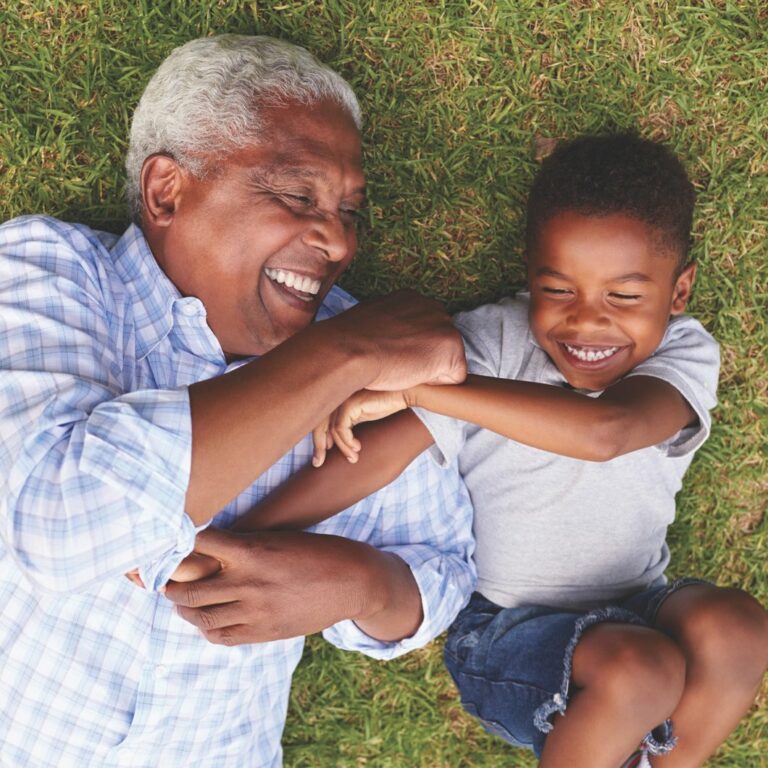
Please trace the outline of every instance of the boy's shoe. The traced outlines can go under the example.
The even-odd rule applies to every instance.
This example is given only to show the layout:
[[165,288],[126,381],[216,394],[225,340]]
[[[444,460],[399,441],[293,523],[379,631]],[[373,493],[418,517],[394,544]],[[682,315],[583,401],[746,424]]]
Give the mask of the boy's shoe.
[[622,764],[621,768],[652,768],[647,756],[647,752],[643,749],[639,749],[631,755],[626,762]]

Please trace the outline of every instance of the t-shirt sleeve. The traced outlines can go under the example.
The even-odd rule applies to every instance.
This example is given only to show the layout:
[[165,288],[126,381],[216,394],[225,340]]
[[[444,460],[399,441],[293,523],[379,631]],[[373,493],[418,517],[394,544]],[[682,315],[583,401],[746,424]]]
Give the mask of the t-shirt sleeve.
[[718,344],[696,319],[680,315],[671,320],[660,346],[652,356],[634,368],[628,376],[651,376],[668,382],[680,392],[693,409],[698,418],[696,423],[681,430],[656,447],[671,457],[679,457],[692,453],[700,447],[709,435],[711,427],[710,411],[717,403],[716,393],[720,360]]
[[[486,305],[471,311],[457,314],[452,320],[462,335],[469,373],[485,376],[499,377],[501,355],[499,342],[503,337],[504,316],[499,310],[499,305]],[[468,424],[464,421],[434,413],[417,407],[414,411],[428,429],[434,440],[434,444],[429,450],[429,455],[441,466],[448,466],[455,461],[465,442]]]

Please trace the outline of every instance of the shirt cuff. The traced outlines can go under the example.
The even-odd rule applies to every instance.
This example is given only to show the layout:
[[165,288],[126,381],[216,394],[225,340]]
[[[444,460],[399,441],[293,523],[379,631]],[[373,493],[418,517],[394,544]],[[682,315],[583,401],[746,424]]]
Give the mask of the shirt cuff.
[[447,628],[461,609],[468,601],[475,584],[474,567],[469,563],[460,559],[455,555],[446,555],[427,545],[380,547],[380,549],[397,555],[410,567],[421,596],[423,619],[417,631],[411,636],[398,641],[380,641],[366,634],[351,619],[338,623],[323,631],[324,638],[341,649],[357,651],[374,658],[382,660],[394,658],[427,644]]

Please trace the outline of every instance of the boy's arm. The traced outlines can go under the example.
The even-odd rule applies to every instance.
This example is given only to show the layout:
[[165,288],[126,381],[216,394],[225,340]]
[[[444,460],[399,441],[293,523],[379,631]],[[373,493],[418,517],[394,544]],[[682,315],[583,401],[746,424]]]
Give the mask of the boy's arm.
[[625,379],[609,387],[597,398],[547,384],[470,375],[464,384],[453,386],[419,386],[401,393],[360,392],[340,407],[331,430],[335,442],[351,462],[366,453],[352,431],[354,425],[376,418],[399,408],[416,407],[472,423],[532,447],[583,460],[605,461],[626,453],[660,443],[696,421],[696,413],[674,386],[658,378],[639,375]]
[[676,388],[663,380],[648,376],[636,376],[622,380],[608,388],[598,397],[592,397],[551,385],[470,375],[464,385],[441,387],[420,386],[406,392],[407,404],[473,423],[530,446],[583,460],[605,461],[626,453],[660,443],[696,421],[696,414]]
[[337,450],[330,451],[323,465],[317,468],[307,465],[291,476],[236,522],[232,530],[240,532],[273,529],[302,529],[319,522],[350,506],[391,482],[421,453],[433,443],[431,435],[415,414],[407,410],[380,421],[361,426],[359,433],[366,446],[365,453],[354,466]]
[[[307,465],[295,473],[236,521],[231,530],[237,532],[282,529],[303,529],[328,518],[378,490],[392,481],[422,452],[433,443],[431,435],[415,414],[407,409],[383,420],[361,426],[360,433],[366,441],[365,455],[353,466],[338,449],[329,451],[325,463],[317,468]],[[204,554],[193,552],[185,559],[171,576],[171,580],[184,582],[198,580],[218,571],[220,564],[214,559]],[[139,586],[143,586],[134,571],[126,576]]]

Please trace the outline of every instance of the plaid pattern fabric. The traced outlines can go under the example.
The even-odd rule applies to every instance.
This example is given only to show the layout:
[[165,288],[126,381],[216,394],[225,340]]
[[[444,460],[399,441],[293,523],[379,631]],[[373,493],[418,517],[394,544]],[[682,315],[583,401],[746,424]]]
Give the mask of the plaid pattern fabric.
[[[182,298],[158,267],[139,229],[132,225],[121,238],[44,217],[22,217],[0,227],[0,606],[0,765],[78,768],[275,766],[281,764],[280,736],[284,723],[291,676],[302,652],[302,638],[231,648],[209,645],[157,592],[137,590],[122,574],[138,565],[151,586],[158,586],[192,548],[196,529],[182,511],[191,455],[188,385],[228,370],[221,348],[206,323],[204,306],[195,298]],[[385,659],[422,645],[444,630],[471,593],[473,580],[470,502],[457,474],[421,457],[393,484],[314,529],[354,538],[397,553],[411,566],[422,593],[425,619],[415,636],[400,643],[379,643],[345,621],[324,632],[335,645]],[[308,436],[220,513],[214,523],[225,526],[311,458],[311,444]],[[332,290],[319,315],[320,320],[350,307],[353,299],[339,289]]]

